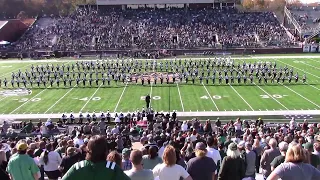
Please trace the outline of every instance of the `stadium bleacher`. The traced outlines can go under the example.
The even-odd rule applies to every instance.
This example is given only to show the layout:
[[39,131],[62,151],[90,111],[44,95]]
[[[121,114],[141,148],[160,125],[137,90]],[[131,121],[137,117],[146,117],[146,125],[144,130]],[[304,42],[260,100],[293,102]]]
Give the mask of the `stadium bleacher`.
[[240,12],[234,8],[214,9],[191,9],[187,11],[178,8],[164,9],[155,9],[147,8],[141,9],[111,10],[106,13],[105,11],[101,12],[93,9],[78,8],[75,12],[67,17],[50,17],[40,18],[26,35],[16,44],[15,49],[20,50],[24,49],[31,50],[47,49],[54,50],[95,50],[118,49],[183,49],[206,48],[215,48],[217,45],[227,47],[264,47],[273,46],[277,47],[293,45],[293,41],[288,36],[272,12]]

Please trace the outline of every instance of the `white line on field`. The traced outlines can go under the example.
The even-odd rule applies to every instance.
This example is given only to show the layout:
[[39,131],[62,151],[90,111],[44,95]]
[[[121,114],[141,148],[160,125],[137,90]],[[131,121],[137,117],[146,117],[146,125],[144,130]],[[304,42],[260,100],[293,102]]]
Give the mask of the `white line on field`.
[[2,98],[1,97],[0,102],[8,97],[9,96],[6,96]]
[[279,84],[281,84],[285,87],[299,96],[307,101],[311,103],[319,108],[320,108],[320,106],[308,99],[297,92],[292,89],[281,83]]
[[[151,98],[150,97],[150,102],[149,107],[151,107],[152,99],[153,99],[152,96],[152,89],[153,85],[152,87],[153,83],[149,84],[151,85],[150,88],[150,94],[149,94]],[[169,88],[170,88],[170,87],[169,86]]]
[[306,65],[308,65],[306,66],[312,67],[316,69],[320,70],[320,68],[313,66],[304,62],[305,63],[301,63]]
[[125,91],[127,87],[128,83],[129,82],[127,82],[122,92],[118,101],[114,110],[115,113],[117,109],[119,104],[120,104],[120,102]]
[[102,85],[102,82],[100,85],[92,95],[87,101],[84,105],[80,110],[81,113],[86,106],[91,100],[95,94],[96,94]]
[[309,74],[315,77],[320,78],[319,76],[315,75],[304,70],[293,66],[282,61],[277,59],[275,59],[275,60],[287,65],[299,70],[304,72],[305,73]]
[[316,60],[309,58],[311,59],[307,59],[312,61],[315,62],[320,63],[320,61],[316,61]]
[[203,82],[202,84],[210,98],[217,110],[218,112],[219,110],[217,106],[209,92]]
[[22,69],[26,67],[31,65],[32,64],[34,63],[30,63],[25,66],[21,67],[15,69],[11,72],[6,73],[0,76],[1,78],[6,76],[10,74],[12,74],[12,72],[13,72],[17,73],[15,71],[19,70],[17,69]]
[[68,94],[73,90],[76,85],[73,87],[68,91],[58,100],[50,107],[43,113],[45,114],[50,110],[57,104]]
[[[318,88],[315,86],[308,83],[305,83],[308,85],[314,88],[315,89],[319,90],[320,92],[320,88]],[[302,81],[302,80],[301,79],[301,81]]]
[[258,85],[255,83],[254,83],[257,87],[265,93],[279,104],[287,110],[289,110],[289,109],[276,99],[262,88]]
[[11,114],[18,110],[19,109],[26,104],[32,100],[36,97],[43,93],[43,92],[47,90],[47,88],[44,89],[37,94],[31,98],[29,99],[21,105],[15,109],[11,112],[8,114]]
[[252,111],[254,111],[254,110],[250,104],[241,96],[233,86],[232,87],[230,83],[229,85],[240,98],[247,104]]
[[181,105],[183,112],[185,111],[184,108],[184,107],[181,95],[180,89],[178,83],[176,83],[177,85],[179,95],[180,99]]

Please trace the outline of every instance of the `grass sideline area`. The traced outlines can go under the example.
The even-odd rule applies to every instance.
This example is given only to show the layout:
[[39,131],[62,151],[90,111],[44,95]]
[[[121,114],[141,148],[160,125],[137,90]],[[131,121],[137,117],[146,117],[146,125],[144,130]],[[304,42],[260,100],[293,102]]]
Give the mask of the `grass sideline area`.
[[[145,106],[144,95],[149,94],[152,96],[151,105],[156,111],[170,111],[175,110],[179,112],[221,112],[226,111],[243,112],[243,116],[252,119],[257,118],[257,116],[251,116],[246,112],[298,110],[319,110],[319,116],[320,114],[320,57],[313,54],[306,56],[291,56],[289,55],[276,57],[268,55],[264,57],[258,56],[235,58],[235,63],[244,61],[249,62],[259,61],[276,62],[278,66],[293,68],[294,72],[299,72],[300,79],[305,72],[307,76],[307,84],[303,84],[302,82],[289,84],[274,84],[260,85],[256,83],[252,85],[237,84],[231,85],[212,85],[211,80],[209,84],[201,84],[198,80],[195,85],[182,83],[157,85],[125,84],[112,82],[110,86],[98,86],[82,88],[74,86],[68,87],[30,88],[32,94],[22,94],[18,96],[0,96],[0,114],[4,115],[25,114],[61,114],[66,112],[68,115],[72,111],[76,113],[82,111],[83,113],[95,111],[97,114],[101,111],[122,112],[135,111]],[[0,79],[2,80],[6,77],[9,81],[11,77],[11,72],[24,71],[31,68],[32,63],[34,66],[48,63],[57,64],[68,64],[75,63],[76,60],[68,59],[50,59],[45,61],[26,60],[22,61],[14,60],[0,61]],[[282,115],[264,116],[261,118],[283,120],[291,118],[285,113]],[[294,116],[302,119],[306,118],[315,121],[320,120],[318,115],[307,116],[306,114]],[[201,119],[212,118],[217,118],[209,114],[208,116],[202,116]],[[227,119],[231,118],[233,113],[221,119]],[[0,91],[12,90],[14,89],[3,89],[3,86]],[[196,57],[195,59],[203,59],[208,57]],[[164,60],[155,60],[159,62]],[[185,116],[186,119],[191,117]]]

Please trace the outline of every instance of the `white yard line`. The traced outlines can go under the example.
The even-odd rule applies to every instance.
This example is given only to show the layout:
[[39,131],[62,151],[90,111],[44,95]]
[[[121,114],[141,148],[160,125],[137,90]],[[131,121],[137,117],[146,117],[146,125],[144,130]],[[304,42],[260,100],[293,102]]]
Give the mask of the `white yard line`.
[[115,113],[119,105],[125,91],[127,87],[128,83],[129,82],[127,82],[122,92],[118,101],[114,110]]
[[320,61],[317,61],[311,58],[308,59],[314,62],[320,63]]
[[50,107],[43,113],[45,114],[50,110],[57,104],[67,95],[73,90],[76,85],[73,87],[68,91],[58,100]]
[[46,88],[44,89],[37,94],[31,98],[27,99],[29,100],[25,102],[21,105],[15,109],[11,112],[8,114],[11,114],[15,112],[16,111],[29,102],[33,99],[41,94],[48,89]]
[[313,68],[320,70],[320,68],[314,66],[306,63],[304,61],[302,64],[306,65]]
[[[152,99],[152,91],[153,85],[152,87],[153,83],[151,82],[150,86],[151,84],[150,88],[151,86],[150,91],[150,95],[149,93],[150,97],[150,102],[149,107],[153,106],[151,105],[153,97]],[[169,86],[169,88],[170,88],[170,87]]]
[[308,72],[304,70],[291,65],[277,59],[275,59],[275,60],[287,65],[299,70],[304,72],[305,73],[309,74],[320,79],[320,77],[311,73]]
[[217,110],[218,112],[219,110],[217,106],[209,92],[203,82],[202,84],[210,98]]
[[183,103],[181,94],[180,89],[178,83],[176,83],[177,85],[179,95],[180,99],[181,105],[183,112],[185,111]]
[[292,89],[281,83],[279,84],[281,84],[286,88],[293,92],[302,98],[311,103],[319,108],[320,108],[320,106],[317,104],[308,99],[297,92]]
[[247,104],[252,111],[254,111],[254,110],[250,104],[243,98],[231,84],[229,84],[229,85],[240,98]]
[[[308,83],[304,83],[307,85],[311,86],[311,87],[320,91],[320,88],[318,88],[315,86]],[[299,81],[304,82],[302,80]]]
[[2,98],[1,97],[0,102],[8,97],[9,96],[6,96]]
[[24,69],[26,67],[31,65],[32,64],[34,63],[30,63],[25,66],[21,67],[15,69],[11,72],[6,73],[1,75],[0,77],[2,78],[7,76],[8,75],[12,74],[12,72],[13,72],[17,73],[15,72],[20,69]]
[[257,87],[270,97],[279,104],[287,110],[290,110],[275,98],[271,95],[258,85],[255,83],[254,83]]
[[102,82],[100,85],[92,95],[81,109],[80,112],[84,111],[83,110],[89,102],[90,102],[93,97],[98,91],[102,85]]

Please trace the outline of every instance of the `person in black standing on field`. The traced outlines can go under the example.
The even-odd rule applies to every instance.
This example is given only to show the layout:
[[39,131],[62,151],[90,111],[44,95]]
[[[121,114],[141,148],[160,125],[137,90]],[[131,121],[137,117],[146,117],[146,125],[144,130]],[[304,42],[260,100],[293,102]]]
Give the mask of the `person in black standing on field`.
[[146,107],[149,108],[150,104],[150,100],[151,98],[149,94],[147,94],[147,96],[145,98],[146,103]]

